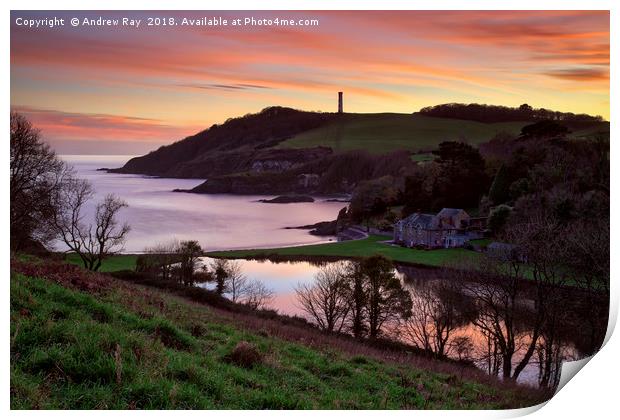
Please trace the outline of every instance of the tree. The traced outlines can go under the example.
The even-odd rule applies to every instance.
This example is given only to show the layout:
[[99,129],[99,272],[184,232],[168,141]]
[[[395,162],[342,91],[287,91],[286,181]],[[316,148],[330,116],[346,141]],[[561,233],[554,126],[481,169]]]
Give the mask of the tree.
[[[472,296],[475,305],[477,316],[473,322],[483,336],[487,337],[489,346],[488,351],[489,372],[497,372],[501,363],[502,374],[505,379],[516,380],[522,371],[528,364],[535,350],[540,336],[543,317],[542,309],[538,306],[533,316],[522,301],[525,284],[522,279],[525,266],[517,259],[500,261],[491,257],[482,256],[476,261],[475,272],[469,267],[451,272],[452,280],[456,283],[462,284],[465,294]],[[515,361],[516,356],[521,358]]]
[[187,286],[193,286],[195,279],[195,274],[199,260],[203,253],[202,249],[198,242],[194,240],[189,240],[185,241],[181,241],[179,245],[177,253],[180,261],[179,268],[179,282]]
[[438,357],[445,357],[452,346],[458,351],[461,358],[467,351],[467,345],[461,337],[456,343],[453,334],[457,328],[475,319],[475,310],[469,298],[463,295],[455,288],[445,284],[439,284],[411,290],[413,308],[411,317],[403,322],[403,330],[407,337],[417,346]]
[[489,191],[488,197],[494,205],[497,205],[505,203],[509,200],[510,196],[510,175],[508,167],[503,163],[499,168],[494,178]]
[[429,189],[429,170],[418,169],[405,178],[404,197],[404,206],[402,212],[402,217],[406,217],[412,213],[424,210],[429,210],[429,204],[432,200],[432,192],[430,187]]
[[216,259],[211,262],[210,267],[212,278],[216,282],[215,292],[222,296],[226,293],[233,302],[246,305],[253,309],[259,309],[264,307],[274,298],[274,292],[260,281],[255,279],[250,280],[243,274],[241,264],[235,261],[231,261],[224,259]]
[[127,206],[126,202],[111,194],[106,195],[102,202],[98,203],[95,210],[94,223],[86,224],[83,220],[84,216],[83,212],[85,204],[92,198],[93,193],[90,184],[86,181],[73,178],[64,179],[62,187],[55,194],[52,207],[55,209],[53,221],[53,227],[58,235],[71,251],[77,253],[86,268],[93,271],[99,270],[102,262],[109,256],[121,251],[130,228],[127,223],[120,224],[117,218],[118,212]]
[[10,115],[10,232],[11,248],[20,249],[30,246],[34,240],[45,245],[54,238],[53,221],[55,210],[54,205],[61,205],[53,199],[68,178],[74,177],[72,171],[56,155],[41,138],[40,134],[25,117],[12,111]]
[[238,302],[249,293],[250,285],[247,278],[243,273],[241,269],[241,265],[236,261],[232,261],[227,263],[225,282],[224,290],[229,294],[232,301],[236,303]]
[[[436,211],[444,207],[454,207],[467,208],[477,206],[481,197],[489,189],[489,178],[485,170],[486,163],[477,149],[466,143],[450,141],[440,143],[439,149],[433,152],[437,157],[436,161],[429,165],[427,170],[432,176],[432,185],[431,204],[426,204],[428,210]],[[433,166],[435,169],[433,174]]]
[[393,262],[382,256],[373,256],[365,259],[360,263],[360,274],[364,277],[367,293],[367,300],[366,311],[368,319],[368,329],[370,338],[377,338],[381,333],[382,328],[387,322],[399,320],[401,317],[407,319],[411,314],[412,303],[410,294],[402,287],[399,279],[395,276]]
[[511,207],[502,204],[492,209],[489,213],[488,223],[488,227],[496,236],[500,233],[508,221],[510,215],[512,210]]
[[539,139],[564,138],[570,131],[567,127],[551,120],[543,120],[530,125],[524,126],[521,130],[521,136],[525,138]]
[[274,292],[265,285],[265,284],[258,280],[253,280],[248,283],[248,287],[245,289],[245,296],[243,299],[243,304],[244,304],[255,310],[265,308],[267,304],[273,300],[274,296]]
[[229,261],[224,259],[216,259],[210,264],[216,284],[216,294],[223,295],[226,291],[226,280],[228,275],[229,265]]
[[377,179],[362,181],[354,191],[351,200],[349,207],[349,213],[354,221],[366,221],[371,217],[383,214],[387,210],[388,206],[396,203],[398,196],[398,191],[396,179],[391,176],[386,176]]
[[365,286],[365,278],[362,272],[360,264],[356,262],[349,265],[347,297],[350,303],[349,313],[350,323],[350,328],[352,333],[355,338],[361,338],[367,333],[368,329],[366,325],[368,295]]
[[167,281],[171,279],[174,271],[174,265],[180,262],[178,251],[179,249],[179,243],[175,240],[169,241],[171,242],[158,244],[152,247],[145,248],[144,254],[139,256],[136,263],[136,271],[141,272],[149,272],[162,278],[162,280]]
[[350,306],[347,291],[347,282],[346,278],[348,270],[346,263],[335,263],[324,266],[315,276],[315,282],[310,285],[299,285],[296,289],[297,300],[300,306],[312,319],[317,324],[320,329],[330,332],[341,332],[345,326]]

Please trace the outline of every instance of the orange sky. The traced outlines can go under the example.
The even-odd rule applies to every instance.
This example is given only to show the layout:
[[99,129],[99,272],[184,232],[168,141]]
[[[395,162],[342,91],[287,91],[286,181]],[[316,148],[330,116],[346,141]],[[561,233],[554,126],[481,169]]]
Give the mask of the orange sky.
[[[336,11],[330,12],[11,12],[11,106],[29,116],[60,153],[142,153],[235,116],[257,111],[272,104],[310,110],[335,111],[337,90],[345,91],[345,112],[413,112],[424,106],[448,102],[475,102],[517,106],[522,103],[564,111],[589,113],[609,119],[609,12],[557,11],[537,11],[371,12]],[[230,19],[251,16],[319,19],[319,25],[310,27],[147,27],[144,18],[156,15],[175,19],[220,16]],[[113,27],[86,27],[26,28],[15,23],[17,18],[38,19],[50,17],[129,17],[143,20],[141,28]]]

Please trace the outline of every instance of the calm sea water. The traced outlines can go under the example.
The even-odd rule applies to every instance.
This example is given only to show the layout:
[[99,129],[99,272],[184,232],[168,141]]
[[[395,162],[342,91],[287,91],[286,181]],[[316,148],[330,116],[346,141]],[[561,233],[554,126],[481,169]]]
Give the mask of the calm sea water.
[[95,203],[108,193],[115,193],[130,205],[121,211],[118,217],[131,225],[124,252],[141,252],[146,247],[173,239],[184,240],[197,239],[205,250],[214,250],[279,247],[324,242],[335,239],[310,235],[307,230],[283,229],[288,226],[299,226],[334,219],[344,204],[337,202],[327,202],[325,198],[316,197],[315,203],[270,204],[257,202],[257,200],[274,196],[243,196],[223,194],[211,195],[172,192],[174,188],[189,189],[199,184],[204,180],[159,178],[138,175],[112,174],[96,170],[103,167],[114,168],[122,166],[131,156],[62,155],[63,159],[75,168],[79,176],[90,181],[95,189],[95,198],[86,209],[86,218],[92,218]]

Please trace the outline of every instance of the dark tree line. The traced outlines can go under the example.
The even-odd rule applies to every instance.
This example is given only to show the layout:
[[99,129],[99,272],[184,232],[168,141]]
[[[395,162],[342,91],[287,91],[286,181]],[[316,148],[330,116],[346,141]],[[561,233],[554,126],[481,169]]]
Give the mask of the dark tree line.
[[477,207],[480,199],[489,187],[490,179],[486,172],[485,161],[477,149],[465,143],[459,142],[442,142],[433,154],[437,157],[435,161],[429,164],[417,167],[410,175],[405,178],[405,185],[402,195],[404,203],[403,217],[415,212],[435,212],[444,207],[465,208]]
[[516,107],[499,106],[495,105],[476,104],[449,103],[422,108],[419,113],[423,115],[435,117],[461,119],[489,123],[517,121],[535,121],[546,120],[572,122],[598,122],[603,121],[603,117],[555,111],[542,108],[536,109],[527,104]]
[[215,283],[214,290],[218,295],[228,297],[232,302],[244,304],[254,309],[263,308],[270,303],[274,296],[274,292],[263,283],[257,280],[247,278],[242,271],[241,266],[238,262],[224,259],[215,259],[209,264],[202,263],[203,250],[198,242],[193,240],[179,241],[174,240],[169,242],[145,249],[145,253],[138,257],[136,264],[136,272],[140,273],[165,282],[177,283],[187,287],[192,287],[200,284]]

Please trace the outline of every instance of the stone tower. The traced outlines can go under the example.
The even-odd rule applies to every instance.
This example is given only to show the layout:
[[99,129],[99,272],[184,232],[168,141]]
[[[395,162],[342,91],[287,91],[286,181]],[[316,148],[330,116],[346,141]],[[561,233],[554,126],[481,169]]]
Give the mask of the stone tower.
[[338,92],[338,113],[343,113],[343,92]]

